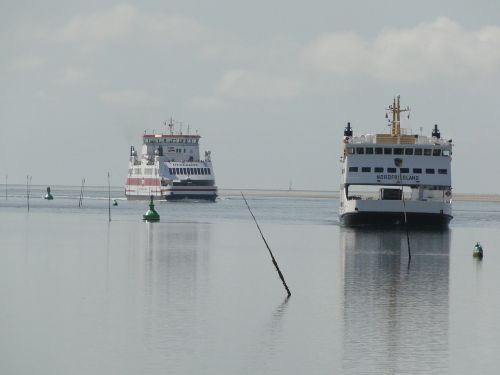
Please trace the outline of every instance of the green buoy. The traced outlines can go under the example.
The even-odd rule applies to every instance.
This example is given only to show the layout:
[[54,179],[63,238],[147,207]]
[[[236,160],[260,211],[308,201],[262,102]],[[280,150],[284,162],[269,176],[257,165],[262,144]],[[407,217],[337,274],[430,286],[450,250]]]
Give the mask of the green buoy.
[[473,257],[481,259],[483,258],[483,249],[480,243],[478,242],[477,242],[473,249]]
[[160,216],[156,210],[154,208],[153,197],[151,194],[150,200],[149,209],[143,216],[143,220],[148,221],[158,221],[160,220]]
[[44,198],[44,199],[48,200],[52,200],[54,199],[51,193],[51,191],[50,187],[47,187],[47,193]]

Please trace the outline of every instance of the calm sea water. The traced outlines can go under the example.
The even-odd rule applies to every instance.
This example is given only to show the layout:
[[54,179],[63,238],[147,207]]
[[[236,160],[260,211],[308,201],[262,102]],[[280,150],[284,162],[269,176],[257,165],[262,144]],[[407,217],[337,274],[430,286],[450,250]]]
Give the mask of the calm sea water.
[[[79,188],[53,188],[55,201],[44,201],[42,188],[33,188],[29,214],[23,189],[12,189],[8,201],[0,195],[0,374],[408,374],[500,374],[500,203],[454,203],[454,219],[448,232],[411,232],[412,261],[409,265],[405,232],[357,230],[338,227],[336,199],[252,198],[248,200],[277,259],[293,294],[288,300],[256,228],[240,196],[223,198],[215,203],[195,202],[156,203],[162,222],[146,223],[140,219],[147,208],[146,202],[128,202],[119,198],[117,207],[112,207],[112,222],[108,222],[107,192],[99,188],[87,189],[82,209],[78,207]],[[472,247],[480,240],[486,253],[482,262],[472,258]],[[121,197],[122,189],[112,190],[113,197]]]

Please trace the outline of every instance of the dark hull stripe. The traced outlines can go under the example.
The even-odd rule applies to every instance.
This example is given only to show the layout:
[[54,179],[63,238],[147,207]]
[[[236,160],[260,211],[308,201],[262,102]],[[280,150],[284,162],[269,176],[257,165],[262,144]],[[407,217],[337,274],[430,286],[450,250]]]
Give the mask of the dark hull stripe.
[[[375,227],[396,226],[400,226],[404,225],[404,214],[400,212],[356,212],[354,213],[347,213],[341,216],[340,219],[341,224],[345,226],[370,226]],[[407,215],[407,221],[409,226],[414,227],[426,227],[446,228],[453,217],[451,215],[427,213],[415,213],[409,212]]]
[[[186,199],[200,200],[215,201],[217,197],[217,194],[185,194],[179,193],[174,195],[170,195],[154,196],[154,199],[159,200],[165,200],[169,201],[178,200],[188,200]],[[151,196],[141,195],[126,195],[128,200],[149,200]]]

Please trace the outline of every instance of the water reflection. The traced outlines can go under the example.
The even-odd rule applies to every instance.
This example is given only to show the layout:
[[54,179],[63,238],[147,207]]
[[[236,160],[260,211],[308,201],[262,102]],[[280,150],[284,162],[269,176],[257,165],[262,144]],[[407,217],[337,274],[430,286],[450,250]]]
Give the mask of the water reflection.
[[192,329],[199,318],[197,314],[197,306],[201,303],[206,292],[208,281],[209,254],[211,230],[211,225],[196,223],[145,223],[147,227],[147,243],[145,247],[144,270],[145,295],[144,314],[146,342],[150,349],[162,351],[161,355],[179,360],[181,355],[187,355],[192,348],[188,347],[196,341],[196,331]]
[[413,373],[444,373],[448,367],[449,282],[450,232],[411,232],[410,237],[412,252],[412,260],[409,268],[406,235],[403,231],[381,231],[357,230],[342,228],[340,234],[340,246],[342,253],[342,267],[344,287],[343,318],[344,324],[342,365],[345,373]]

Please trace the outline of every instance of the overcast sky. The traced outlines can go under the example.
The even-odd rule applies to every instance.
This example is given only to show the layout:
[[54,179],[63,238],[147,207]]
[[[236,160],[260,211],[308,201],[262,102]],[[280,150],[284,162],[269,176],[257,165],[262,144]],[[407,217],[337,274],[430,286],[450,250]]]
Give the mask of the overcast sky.
[[454,140],[453,181],[455,192],[500,193],[499,149],[500,129],[500,2],[490,1],[342,1],[188,1],[119,2],[90,0],[78,2],[0,1],[0,174],[9,174],[9,181],[23,183],[27,174],[33,175],[33,184],[79,184],[83,176],[90,185],[106,185],[109,170],[114,185],[125,184],[129,147],[139,146],[144,129],[161,129],[163,121],[172,116],[200,133],[202,149],[210,149],[219,188],[266,188],[287,189],[291,181],[294,189],[338,190],[340,141],[345,123],[350,120],[356,133],[387,131],[384,108],[400,93],[403,105],[412,107],[411,118],[401,126],[429,134],[434,123],[438,123],[443,136]]

